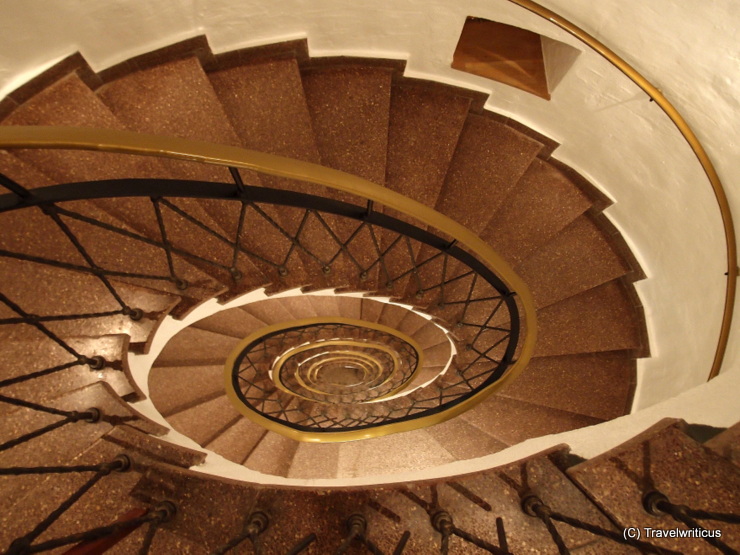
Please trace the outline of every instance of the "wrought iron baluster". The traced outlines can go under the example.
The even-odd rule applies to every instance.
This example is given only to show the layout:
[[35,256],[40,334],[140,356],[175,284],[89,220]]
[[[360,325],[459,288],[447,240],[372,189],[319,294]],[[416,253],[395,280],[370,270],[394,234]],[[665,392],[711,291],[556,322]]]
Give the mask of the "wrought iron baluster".
[[89,472],[98,472],[107,468],[112,463],[98,463],[100,464],[88,465],[32,467],[16,467],[0,468],[0,475],[9,475],[14,476],[40,474],[59,474]]
[[411,534],[409,531],[405,531],[399,540],[399,541],[394,550],[393,555],[402,555],[407,543],[410,538]]
[[0,174],[0,185],[6,188],[19,197],[20,200],[27,199],[32,197],[32,193],[27,189],[8,177],[1,173]]
[[161,211],[160,203],[162,199],[154,197],[150,199],[153,205],[159,229],[163,247],[165,251],[167,263],[170,275],[177,288],[181,290],[187,289],[188,285],[186,281],[178,277],[175,271],[172,255],[172,246],[169,241]]
[[335,552],[336,555],[340,555],[346,552],[355,540],[359,541],[364,544],[373,555],[383,555],[382,551],[370,540],[366,537],[367,527],[367,521],[363,515],[355,513],[348,518],[346,522],[347,534],[342,543]]
[[0,395],[0,401],[9,404],[64,417],[63,419],[8,441],[0,445],[0,452],[7,450],[73,422],[84,421],[91,423],[95,423],[99,421],[102,415],[99,409],[91,408],[84,412],[59,410],[22,400]]
[[[70,542],[47,546],[51,542],[45,542],[36,546],[31,546],[32,542],[42,534],[88,491],[93,487],[104,477],[115,471],[124,472],[131,468],[131,459],[125,455],[120,455],[112,461],[106,464],[91,478],[54,510],[30,532],[12,542],[6,555],[24,555],[80,541],[82,539],[74,539]],[[50,540],[53,542],[58,540]]]
[[551,519],[551,511],[539,498],[533,495],[527,495],[522,500],[522,509],[525,514],[538,518],[544,523],[553,541],[556,545],[561,555],[569,555],[570,552],[560,534]]
[[[671,502],[666,495],[658,491],[650,491],[643,497],[643,505],[646,511],[655,516],[669,515],[676,521],[685,524],[688,528],[705,530],[694,518],[737,524],[740,524],[740,516],[727,513],[716,513],[692,509],[684,505],[678,505]],[[737,555],[738,552],[719,539],[713,536],[701,536],[701,539],[715,547],[726,555]]]
[[259,555],[261,550],[256,542],[257,537],[265,531],[269,525],[269,519],[266,513],[260,511],[256,511],[250,514],[240,534],[225,544],[214,551],[211,555],[222,555],[236,547],[249,538],[252,543],[256,554]]
[[0,381],[0,388],[6,387],[51,374],[73,367],[83,365],[81,361],[77,360],[42,370]]
[[314,542],[318,539],[315,533],[310,534],[301,540],[292,548],[285,555],[298,555],[305,550]]
[[61,218],[57,212],[55,205],[51,204],[42,207],[42,211],[54,221],[73,245],[88,265],[93,270],[93,274],[98,278],[114,299],[121,307],[125,315],[140,314],[129,307],[109,281],[100,267],[94,261],[82,244],[67,225]]

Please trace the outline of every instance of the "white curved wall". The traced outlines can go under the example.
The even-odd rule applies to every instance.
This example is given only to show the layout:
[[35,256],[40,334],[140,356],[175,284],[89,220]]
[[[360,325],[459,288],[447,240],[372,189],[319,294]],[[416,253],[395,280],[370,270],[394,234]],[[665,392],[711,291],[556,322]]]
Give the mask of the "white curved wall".
[[[3,0],[0,29],[0,97],[67,54],[80,50],[95,70],[101,70],[124,59],[205,32],[215,52],[306,36],[312,55],[365,55],[408,59],[407,74],[492,92],[487,107],[514,117],[563,144],[554,154],[600,186],[616,203],[606,212],[631,244],[649,278],[637,286],[646,309],[653,357],[640,363],[635,409],[644,408],[702,383],[709,372],[718,333],[724,292],[724,244],[719,215],[707,180],[684,141],[656,105],[609,64],[550,23],[504,0],[470,0],[463,4],[444,0],[378,0],[370,4],[338,0],[284,0],[279,3],[255,0],[66,0],[63,4],[46,0]],[[586,0],[542,0],[547,6],[592,33],[638,68],[674,102],[703,141],[727,187],[735,182],[740,172],[737,154],[739,64],[734,31],[740,21],[740,12],[731,0],[714,0],[700,4],[661,0],[601,0],[597,10]],[[549,101],[448,68],[465,16],[474,15],[524,27],[584,50]],[[724,368],[737,368],[740,341],[734,340]],[[740,207],[740,192],[728,189],[732,206]]]

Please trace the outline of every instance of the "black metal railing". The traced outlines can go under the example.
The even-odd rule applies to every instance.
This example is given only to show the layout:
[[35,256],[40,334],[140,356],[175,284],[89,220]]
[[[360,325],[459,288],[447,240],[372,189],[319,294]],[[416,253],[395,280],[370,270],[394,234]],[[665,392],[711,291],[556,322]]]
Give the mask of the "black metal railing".
[[[90,320],[119,315],[135,320],[147,316],[140,308],[129,306],[117,289],[119,280],[146,280],[172,284],[187,297],[192,286],[178,268],[186,262],[219,282],[273,282],[279,288],[306,279],[318,286],[330,284],[381,290],[426,306],[427,311],[447,321],[460,339],[459,354],[444,378],[400,401],[376,403],[366,416],[328,419],[317,426],[311,413],[301,418],[294,403],[292,413],[281,406],[273,412],[256,410],[260,415],[300,431],[324,432],[363,429],[433,417],[469,400],[501,379],[515,362],[521,327],[516,296],[494,272],[457,242],[382,212],[373,202],[353,203],[291,191],[245,186],[236,169],[232,168],[235,184],[149,179],[129,179],[60,185],[29,190],[3,177],[12,193],[0,196],[0,212],[39,207],[79,254],[84,264],[0,248],[0,258],[21,260],[95,276],[118,309],[67,314],[30,314],[0,292],[0,301],[15,312],[18,317],[0,320],[0,325],[32,325],[76,360],[9,378],[8,385],[65,370],[81,363],[96,368],[110,364],[102,358],[83,356],[47,327],[47,323],[65,320]],[[157,252],[158,268],[167,267],[167,272],[126,271],[98,262],[78,235],[75,224],[94,231],[96,241],[105,243],[112,251],[123,238]],[[149,223],[114,224],[77,202],[143,197],[151,200],[151,213],[140,217]],[[209,222],[182,199],[206,199],[223,201],[223,215]],[[256,388],[234,375],[234,389],[251,410]],[[198,232],[224,249],[220,254],[198,245],[199,240],[182,236],[183,225],[189,233]],[[283,416],[287,413],[296,417],[292,422]]]

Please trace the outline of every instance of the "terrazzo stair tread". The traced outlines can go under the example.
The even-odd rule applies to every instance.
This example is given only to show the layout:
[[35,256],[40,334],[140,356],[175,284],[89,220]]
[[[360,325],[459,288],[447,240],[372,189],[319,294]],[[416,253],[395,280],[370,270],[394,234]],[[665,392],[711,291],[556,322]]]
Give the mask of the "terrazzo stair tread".
[[740,422],[728,428],[704,443],[705,447],[715,452],[739,466],[740,466]]
[[[420,471],[424,468],[436,466],[454,461],[455,457],[445,450],[427,429],[422,429],[363,440],[343,443],[340,448],[337,478],[351,478],[364,475],[378,475]],[[408,449],[411,444],[414,449]]]
[[[665,418],[626,442],[608,451],[567,469],[567,475],[619,526],[651,527],[665,529],[677,526],[670,517],[655,518],[643,510],[642,497],[648,490],[656,490],[666,495],[671,502],[707,511],[737,513],[740,508],[740,469],[729,461],[694,441],[682,431],[683,422]],[[699,538],[642,538],[655,545],[683,553],[693,552],[704,553],[711,548]],[[740,544],[740,529],[703,519],[701,523],[706,529],[722,529],[721,541],[731,546]]]
[[[361,319],[361,313],[362,299],[355,297],[338,296],[334,297],[332,302],[336,302],[338,314],[343,317],[357,320]],[[311,302],[312,297],[307,297],[307,299]]]
[[311,318],[318,316],[313,304],[306,296],[287,296],[275,301],[290,314],[291,318],[297,320]]
[[542,147],[540,143],[488,117],[471,114],[468,117],[436,204],[434,208],[477,234],[486,228],[493,215],[526,171]]
[[641,347],[640,331],[636,313],[625,288],[619,281],[612,281],[554,304],[538,311],[538,339],[534,353],[535,357],[623,350],[639,351]]
[[[81,80],[76,74],[70,74],[49,86],[25,102],[2,121],[2,125],[44,125],[106,128],[124,130],[124,126]],[[141,176],[158,176],[162,167],[152,158],[85,151],[37,150],[14,150],[13,154],[36,167],[55,182],[59,183]]]
[[217,437],[204,447],[224,457],[229,460],[238,464],[243,464],[262,439],[267,432],[267,430],[245,418],[241,418]]
[[150,398],[159,412],[165,416],[176,413],[224,394],[224,364],[214,365],[161,366],[155,362],[148,379]]
[[[141,503],[129,497],[129,493],[141,477],[139,472],[134,470],[127,472],[114,472],[105,477],[62,514],[34,543],[38,543],[94,528],[111,524],[131,509],[140,507],[144,508]],[[31,531],[36,524],[40,522],[91,478],[90,473],[73,473],[69,474],[33,477],[42,479],[37,482],[37,486],[22,499],[18,500],[10,512],[4,511],[0,521],[0,545],[7,545],[14,539]],[[120,447],[98,440],[93,443],[82,453],[68,461],[71,464],[96,464],[110,461],[121,452]]]
[[213,441],[242,417],[232,404],[226,395],[223,395],[167,416],[167,420],[173,428],[203,446]]
[[216,365],[221,364],[238,343],[239,339],[201,329],[189,327],[177,333],[165,346],[157,359],[157,366],[190,366],[198,364],[203,365]]
[[630,351],[595,353],[534,358],[518,377],[499,392],[500,396],[533,403],[543,406],[581,414],[605,420],[609,420],[629,413],[636,380],[636,363]]
[[291,313],[283,306],[279,303],[272,302],[270,299],[263,301],[259,301],[245,305],[241,309],[258,320],[265,322],[265,325],[272,325],[293,320]]
[[267,325],[265,322],[252,315],[240,307],[221,311],[200,320],[192,324],[192,327],[240,339],[242,339],[259,329]]
[[428,433],[437,441],[457,460],[463,460],[481,457],[501,451],[509,446],[508,445],[460,418],[454,418],[445,422],[427,428]]
[[120,449],[128,453],[138,461],[145,459],[164,463],[180,467],[185,469],[202,464],[206,458],[206,453],[170,443],[151,435],[145,434],[128,426],[115,426],[100,439],[116,446]]
[[125,283],[111,283],[115,290],[130,307],[143,310],[143,317],[139,320],[134,320],[127,316],[121,315],[75,321],[53,322],[48,322],[47,326],[50,330],[59,335],[83,334],[88,335],[125,334],[130,337],[130,350],[138,352],[147,351],[155,333],[162,321],[171,311],[177,303],[177,299],[170,295]]
[[612,247],[599,228],[586,216],[580,216],[560,232],[550,241],[516,267],[515,272],[528,284],[537,307],[544,307],[622,276],[630,272],[629,266]]
[[524,174],[491,220],[489,224],[479,235],[486,242],[500,255],[512,265],[517,265],[554,237],[564,228],[586,211],[591,204],[587,196],[561,172],[541,159],[535,158]]
[[337,473],[339,462],[339,456],[341,447],[341,443],[299,443],[287,474],[287,478],[300,479],[311,479],[334,478]]
[[509,446],[514,445],[531,438],[564,432],[601,423],[602,419],[539,405],[534,403],[518,400],[495,394],[488,398],[460,416],[463,420]]
[[423,368],[419,372],[410,385],[409,388],[412,388],[425,383],[437,377],[441,371],[445,368],[446,365],[435,365],[435,366],[425,363]]
[[414,332],[411,336],[424,348],[433,347],[441,343],[449,343],[442,329],[434,323],[428,321],[423,326]]
[[[513,553],[558,553],[558,549],[543,522],[524,513],[521,508],[521,496],[529,490],[539,496],[542,501],[556,511],[617,533],[621,532],[563,473],[555,462],[567,454],[566,446],[557,446],[547,450],[499,467],[490,472],[460,477],[437,488],[439,505],[446,508],[453,515],[455,525],[475,535],[497,544],[494,522],[495,517],[503,518],[509,550]],[[567,548],[574,554],[599,547],[598,553],[622,553],[621,547],[612,551],[613,542],[601,538],[563,523],[553,521]],[[486,503],[492,510],[487,512],[467,496],[466,492]],[[429,499],[429,488],[418,487],[413,491],[422,498]],[[465,545],[458,543],[461,548]]]
[[339,298],[330,294],[328,295],[307,295],[306,298],[308,299],[317,315],[321,317],[329,317],[341,315],[340,309]]
[[449,359],[450,353],[450,347],[449,342],[444,342],[428,348],[424,350],[425,364],[428,366],[438,366],[446,364]]
[[383,303],[381,311],[377,319],[377,323],[396,329],[400,321],[408,315],[408,309],[400,306],[387,303]]
[[[129,349],[129,339],[125,334],[93,337],[68,337],[64,340],[76,351],[86,356],[101,356],[109,363],[103,370],[93,370],[87,365],[78,365],[12,385],[3,388],[3,394],[22,399],[32,399],[36,402],[42,403],[67,392],[100,382],[106,382],[119,397],[138,393],[129,379],[128,370],[125,358]],[[10,378],[43,370],[74,361],[73,357],[56,344],[41,340],[2,341],[3,360],[7,360],[8,364],[2,364],[2,378]],[[0,406],[0,414],[12,411],[14,406],[3,403]]]
[[[445,181],[445,177],[452,160],[471,105],[471,99],[450,94],[446,89],[429,84],[402,84],[393,84],[390,110],[387,164],[385,186],[394,191],[434,208]],[[425,168],[421,173],[418,168]]]
[[255,471],[277,476],[287,476],[291,466],[293,458],[299,446],[299,442],[276,433],[268,431],[263,437],[253,450],[243,465],[248,468]]
[[[429,84],[403,84],[394,84],[392,91],[385,186],[391,190],[433,208],[436,204],[470,108],[471,99],[451,94],[446,89]],[[386,263],[394,277],[404,272],[403,260],[406,254],[391,249]],[[388,214],[417,226],[426,227],[413,217],[405,216],[396,210],[382,209]],[[404,291],[412,277],[409,275],[394,281],[394,290]],[[379,245],[384,252],[391,245],[392,238],[382,237]],[[412,248],[414,255],[419,255],[420,244],[414,244]]]
[[391,91],[392,69],[350,66],[307,69],[302,70],[302,81],[316,143],[323,165],[367,179],[380,185],[385,182]]
[[361,313],[362,319],[371,322],[377,322],[380,317],[385,306],[385,303],[370,299],[362,299],[361,308]]

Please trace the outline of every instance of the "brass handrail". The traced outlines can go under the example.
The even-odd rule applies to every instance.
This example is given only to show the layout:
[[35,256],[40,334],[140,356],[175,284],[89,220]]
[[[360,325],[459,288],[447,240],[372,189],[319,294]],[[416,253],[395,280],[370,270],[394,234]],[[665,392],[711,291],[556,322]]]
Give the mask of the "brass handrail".
[[710,182],[720,211],[726,240],[727,268],[727,282],[723,316],[718,343],[713,362],[708,378],[710,380],[718,375],[723,361],[729,337],[734,309],[738,271],[736,239],[732,215],[724,188],[715,168],[699,140],[688,124],[678,111],[664,95],[631,65],[592,35],[554,12],[531,0],[507,0],[553,23],[590,47],[617,68],[646,93],[664,112],[674,124],[693,150]]
[[[108,129],[44,126],[0,126],[0,149],[16,149],[27,148],[95,151],[176,159],[232,168],[248,169],[261,173],[321,185],[359,197],[398,211],[440,231],[465,247],[475,257],[491,269],[510,291],[516,292],[526,323],[526,333],[516,360],[497,381],[457,405],[435,415],[419,418],[410,423],[387,425],[370,434],[366,432],[347,432],[346,436],[333,440],[357,439],[416,429],[445,421],[458,415],[482,401],[518,376],[527,365],[533,354],[537,335],[537,321],[534,300],[528,287],[503,258],[496,253],[488,244],[468,229],[450,218],[419,202],[357,176],[315,164],[231,146],[184,139]],[[302,441],[318,441],[316,437],[304,437]]]

